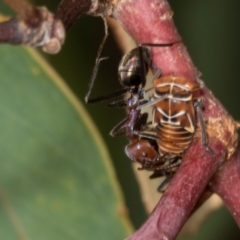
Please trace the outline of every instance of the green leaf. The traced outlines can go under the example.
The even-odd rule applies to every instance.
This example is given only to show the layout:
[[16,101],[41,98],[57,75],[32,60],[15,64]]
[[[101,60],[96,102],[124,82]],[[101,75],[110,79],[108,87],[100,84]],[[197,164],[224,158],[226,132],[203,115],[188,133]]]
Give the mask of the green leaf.
[[17,239],[51,240],[82,239],[121,240],[131,232],[131,225],[128,220],[120,191],[110,161],[108,153],[99,134],[85,110],[62,80],[46,62],[35,52],[26,48],[0,45],[0,167],[0,239],[12,240]]

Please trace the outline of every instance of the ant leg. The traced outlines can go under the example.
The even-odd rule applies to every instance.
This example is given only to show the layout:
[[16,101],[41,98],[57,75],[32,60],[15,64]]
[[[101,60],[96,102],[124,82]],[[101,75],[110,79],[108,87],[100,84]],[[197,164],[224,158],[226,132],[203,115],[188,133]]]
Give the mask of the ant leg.
[[[164,169],[159,170],[155,170],[153,174],[149,177],[151,179],[159,177],[166,177],[160,185],[158,186],[157,191],[161,193],[161,192],[163,193],[164,192],[163,188],[170,182],[174,175],[176,171],[172,170],[172,168],[177,167],[181,162],[180,163],[179,158],[175,159],[173,159],[169,165],[164,165],[166,166],[162,168]],[[168,170],[168,167],[171,163],[171,166]],[[176,165],[172,164],[175,162]],[[179,160],[176,162],[174,161]]]
[[[128,134],[127,133],[127,129],[129,128],[128,123],[129,125],[129,120],[130,119],[126,118],[119,123],[111,130],[110,135],[113,137],[124,135]],[[147,121],[148,115],[147,113],[143,113],[136,122],[133,127],[135,129],[141,130],[142,127],[145,126]]]
[[211,155],[215,155],[214,151],[208,146],[207,136],[206,129],[204,121],[202,114],[202,109],[204,105],[202,99],[199,99],[195,102],[194,107],[195,107],[200,126],[201,130],[202,139],[202,143],[207,151],[211,153]]
[[[92,99],[89,99],[94,83],[96,76],[98,72],[99,66],[101,61],[107,59],[107,57],[101,58],[100,57],[104,45],[108,36],[108,28],[106,19],[104,16],[100,16],[103,18],[105,29],[105,35],[99,48],[97,56],[96,61],[93,72],[88,88],[88,90],[85,96],[85,102],[88,103],[94,103],[103,101],[108,99],[115,98],[124,94],[131,90],[130,88],[126,88],[118,90],[109,94]],[[125,105],[125,103],[123,102],[119,103],[116,103],[116,107],[126,106]],[[111,104],[110,102],[109,107],[115,107],[115,103]]]
[[154,80],[155,80],[159,77],[161,73],[161,69],[155,65],[153,63],[152,65],[152,69],[153,67],[156,71],[154,74],[154,75],[151,81],[153,84]]
[[116,100],[112,102],[110,102],[107,106],[111,108],[116,108],[127,107],[127,100],[125,99],[119,99],[121,100]]
[[150,139],[155,141],[159,140],[158,136],[153,134],[146,133],[138,131],[134,131],[134,135],[135,134],[142,138]]
[[106,58],[102,58],[96,59],[96,61],[93,72],[91,79],[89,84],[87,93],[85,97],[85,101],[86,103],[90,103],[89,97],[91,93],[96,77],[100,64],[101,61],[106,59],[109,57],[104,57]]
[[[154,47],[169,47],[177,43],[182,42],[180,41],[176,41],[178,42],[163,44],[145,43],[140,44],[138,45],[139,55],[141,74],[142,82],[142,86],[143,88],[146,84],[146,70],[144,62],[143,46]],[[153,68],[157,70],[156,73],[154,73],[153,81],[160,76],[161,72],[160,68],[159,68],[153,64],[152,63],[152,68]]]
[[[182,158],[178,157],[180,158],[173,158],[174,161],[168,164],[157,166],[157,164],[160,162],[156,162],[152,164],[149,166],[144,166],[141,168],[149,171],[154,171],[158,172],[159,170],[159,172],[163,171],[167,172],[167,170],[173,171],[172,170],[172,169],[177,167],[181,164],[182,160]],[[163,158],[163,162],[165,161],[164,157],[161,157],[162,160]]]
[[163,181],[157,188],[157,192],[161,193],[165,193],[163,192],[167,189],[163,190],[163,189],[170,181],[172,178],[172,176],[166,176],[166,177]]
[[145,113],[141,114],[141,115],[135,123],[133,127],[134,131],[137,130],[135,131],[139,130],[143,130],[141,129],[146,125],[148,117],[148,113]]
[[136,109],[137,110],[139,110],[146,107],[151,106],[164,99],[168,97],[167,96],[159,97],[157,97],[157,98],[153,96],[153,97],[150,98],[149,101],[143,103],[139,105]]
[[[177,43],[179,43],[182,41],[180,40],[172,43],[161,44],[155,43],[142,43],[138,45],[139,57],[140,64],[139,64],[141,72],[142,83],[142,87],[145,87],[146,83],[146,67],[144,63],[144,57],[143,46],[152,47],[169,47]],[[160,75],[161,71],[158,67],[158,71],[153,75],[157,75],[153,77],[155,79]],[[153,68],[156,68],[154,67],[156,66],[152,65]]]
[[[162,157],[161,157],[158,155],[156,156],[155,157],[150,159],[151,160],[144,159],[145,161],[146,162],[142,161],[144,162],[137,161],[137,162],[142,164],[142,166],[137,169],[140,170],[144,170],[151,171],[155,171],[155,167],[154,169],[155,164],[163,164],[163,161]],[[151,177],[153,174],[149,177],[151,178]],[[162,176],[164,176],[163,174]]]
[[179,40],[171,43],[142,43],[141,46],[156,47],[170,47],[178,43],[181,43],[182,41],[183,40]]
[[[118,90],[114,92],[107,94],[106,95],[91,99],[89,99],[85,102],[90,103],[94,103],[103,101],[109,99],[116,98],[128,92],[129,92],[129,88],[125,88]],[[113,102],[108,105],[109,107],[118,107],[117,103],[116,106],[115,106],[115,102]],[[123,104],[122,106],[124,106]]]
[[141,68],[140,66],[141,73],[142,83],[142,87],[145,87],[146,83],[146,71],[144,61],[143,52],[143,48],[142,46],[144,45],[140,44],[138,45],[139,57],[140,64]]
[[153,179],[166,176],[167,172],[163,169],[159,171],[154,171],[149,177],[149,179]]
[[[138,45],[139,57],[141,73],[142,82],[142,86],[143,88],[146,84],[146,67],[144,63],[144,59],[143,46],[153,46],[164,47],[171,46],[176,43],[164,44],[157,44],[143,43]],[[157,70],[155,74],[154,72],[154,76],[152,81],[159,77],[159,76],[161,73],[161,72],[160,68],[159,68],[153,64],[152,63],[152,67]]]
[[[140,62],[140,66],[144,66],[141,69],[142,72],[141,72],[143,83],[143,87],[145,86],[146,82],[146,71],[143,58],[143,52],[142,48],[143,46],[152,47],[170,47],[174,45],[175,44],[182,42],[181,40],[178,41],[170,43],[165,43],[161,44],[155,43],[143,43],[138,45],[139,50]],[[161,69],[152,63],[151,64],[152,68],[156,70],[153,77],[152,82],[159,77],[161,73]]]
[[144,91],[145,94],[150,91],[154,89],[154,87],[151,87],[147,89]]
[[[169,185],[169,183],[173,177],[176,171],[172,171],[168,172],[167,171],[163,171],[164,174],[166,175],[161,175],[166,177],[161,184],[157,187],[157,191],[160,193],[164,193],[166,189],[164,191],[163,189],[168,183]],[[158,172],[159,171],[156,171],[156,175]],[[151,179],[151,176],[150,177]]]
[[97,56],[96,61],[93,72],[88,88],[88,90],[85,96],[85,102],[88,103],[89,101],[89,97],[91,93],[96,77],[99,67],[101,61],[107,59],[107,57],[103,58],[100,58],[104,45],[108,36],[108,30],[106,18],[102,16],[104,22],[105,30],[105,35],[100,45]]
[[110,134],[112,137],[124,135],[126,134],[126,129],[128,121],[128,118],[126,118],[123,120],[114,127],[110,132]]
[[166,170],[164,171],[169,170],[171,170],[176,167],[177,167],[181,164],[182,160],[182,158],[178,158],[174,160],[177,160],[173,162],[166,165],[160,166],[161,167],[156,167],[153,169],[151,170],[157,171],[162,170]]
[[[107,106],[113,108],[111,107],[116,108],[126,107],[127,105],[127,103],[128,99],[119,99],[121,100],[117,100],[109,103]],[[141,100],[140,103],[141,104],[147,103],[149,101],[147,100]],[[120,89],[118,92],[115,92],[115,94],[118,94],[119,91],[120,93]],[[118,96],[119,95],[115,95],[114,97]],[[129,89],[125,89],[128,90],[129,92]],[[125,91],[124,93],[126,93]],[[90,101],[92,101],[91,99]]]

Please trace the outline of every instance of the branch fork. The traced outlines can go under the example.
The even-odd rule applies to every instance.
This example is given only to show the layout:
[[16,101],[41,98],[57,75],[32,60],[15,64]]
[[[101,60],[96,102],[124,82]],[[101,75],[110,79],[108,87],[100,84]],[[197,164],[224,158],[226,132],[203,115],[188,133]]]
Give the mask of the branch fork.
[[[238,143],[238,136],[237,129],[239,126],[229,114],[206,86],[202,83],[201,97],[204,102],[203,118],[207,120],[208,145],[216,152],[214,156],[205,149],[201,142],[200,134],[197,130],[193,141],[183,157],[183,160],[177,172],[171,181],[168,188],[147,220],[133,235],[127,238],[127,240],[174,240],[190,215],[195,209],[197,204],[204,195],[204,192],[209,191],[215,192],[220,196],[240,227],[240,147]],[[173,11],[166,0],[79,0],[62,0],[58,7],[54,16],[53,20],[59,19],[63,30],[68,30],[83,13],[105,17],[110,15],[116,19],[138,44],[147,43],[170,43],[179,41],[181,38],[173,22]],[[161,69],[163,76],[176,76],[185,78],[191,81],[196,81],[200,82],[200,73],[194,65],[183,43],[181,42],[167,48],[162,48],[152,47],[152,52],[153,64]],[[0,24],[0,43],[23,44],[27,44],[23,34],[27,30],[23,27],[31,21],[31,16],[21,15],[21,10],[17,6],[18,1],[24,4],[25,0],[5,0],[14,8],[19,12],[21,17]],[[64,42],[65,32],[57,32],[53,30],[51,33],[57,35],[60,45]],[[42,20],[40,8],[35,8],[29,7],[39,15],[39,20]],[[32,44],[27,45],[38,46]]]

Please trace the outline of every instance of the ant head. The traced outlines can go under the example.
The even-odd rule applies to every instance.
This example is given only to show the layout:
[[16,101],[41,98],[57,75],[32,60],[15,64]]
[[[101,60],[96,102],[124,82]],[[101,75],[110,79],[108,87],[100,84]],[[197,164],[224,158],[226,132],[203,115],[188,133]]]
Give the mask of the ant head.
[[119,75],[119,79],[120,83],[126,87],[131,87],[131,88],[140,86],[144,87],[146,82],[146,74],[148,73],[151,61],[150,52],[150,47],[140,46],[138,47],[133,49],[124,55],[119,65],[118,73]]
[[126,145],[125,151],[126,155],[134,162],[136,162],[146,166],[146,165],[150,165],[159,157],[158,153],[155,148],[151,145],[150,141],[143,139],[128,145],[127,147]]

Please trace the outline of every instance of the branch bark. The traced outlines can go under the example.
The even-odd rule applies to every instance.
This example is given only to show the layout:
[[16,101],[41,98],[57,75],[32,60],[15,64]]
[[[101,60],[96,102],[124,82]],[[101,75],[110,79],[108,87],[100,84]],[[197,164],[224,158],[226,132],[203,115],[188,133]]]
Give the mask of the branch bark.
[[[201,142],[201,134],[196,130],[194,141],[184,155],[182,163],[165,193],[148,219],[138,231],[128,238],[128,240],[153,239],[174,240],[190,214],[193,210],[198,200],[203,194],[206,187],[208,186],[222,197],[225,203],[240,227],[240,206],[239,202],[240,178],[240,147],[237,148],[238,138],[236,123],[220,103],[206,87],[200,79],[200,74],[194,65],[183,43],[182,42],[171,47],[165,48],[152,47],[152,62],[162,70],[162,76],[172,76],[183,77],[191,81],[197,81],[202,83],[201,93],[199,95],[204,101],[205,107],[203,114],[204,118],[207,122],[208,143],[215,153],[214,157],[205,150]],[[105,0],[80,0],[76,1],[68,0],[62,0],[56,12],[56,17],[61,19],[66,29],[70,28],[81,15],[87,13],[94,15],[106,16],[111,15],[116,18],[137,43],[171,43],[181,40],[173,21],[173,11],[166,0],[119,0],[115,1]],[[0,25],[0,29],[5,35],[9,35],[13,40],[13,44],[20,43],[16,39],[13,31],[18,35],[22,35],[15,26],[20,27],[24,25],[23,31],[25,30],[25,26],[29,19],[17,19],[18,23],[14,22],[8,22],[9,26],[7,27],[6,23]],[[58,32],[50,30],[50,36]],[[59,43],[63,42],[62,35]],[[6,38],[2,38],[2,41],[6,41]]]
[[72,25],[74,25],[77,20],[84,14],[85,14],[90,11],[92,5],[92,1],[88,0],[75,1],[69,0],[62,0],[59,4],[56,11],[56,17],[62,20],[64,26],[67,31]]
[[31,5],[27,2],[23,0],[13,1],[15,0],[6,0],[10,7],[12,7],[19,15],[7,21],[0,23],[0,43],[6,43],[16,45],[25,45],[33,47],[41,47],[44,51],[52,54],[56,54],[60,51],[61,47],[65,40],[65,30],[61,20],[55,18],[54,14],[51,13],[47,8],[43,7],[35,7]]
[[[200,133],[196,131],[195,139],[183,157],[183,162],[171,182],[167,190],[148,219],[139,230],[132,235],[128,240],[145,239],[175,239],[199,199],[212,178],[211,184],[212,189],[222,196],[225,195],[224,200],[231,212],[239,219],[238,210],[237,197],[226,197],[226,193],[232,195],[239,187],[228,188],[232,184],[232,180],[226,181],[224,180],[235,171],[234,177],[235,185],[240,184],[239,171],[239,167],[237,168],[238,157],[232,158],[233,153],[236,150],[238,137],[236,123],[220,103],[205,86],[202,81],[202,90],[200,97],[204,99],[205,108],[203,113],[205,121],[207,119],[207,129],[209,145],[214,151],[216,155],[212,156],[202,146]],[[133,38],[138,43],[169,43],[177,41],[181,39],[177,31],[172,18],[173,13],[167,1],[165,0],[127,0],[123,1],[118,1],[114,9],[113,15]],[[162,76],[174,76],[183,77],[191,81],[199,81],[200,74],[194,65],[183,43],[181,43],[169,48],[152,48],[153,63],[162,70]],[[213,177],[221,166],[221,173],[217,174],[218,177]]]
[[226,163],[216,174],[210,182],[209,187],[220,196],[224,202],[226,206],[232,214],[235,220],[239,227],[240,227],[240,149],[239,146],[236,152],[233,156],[231,160]]

